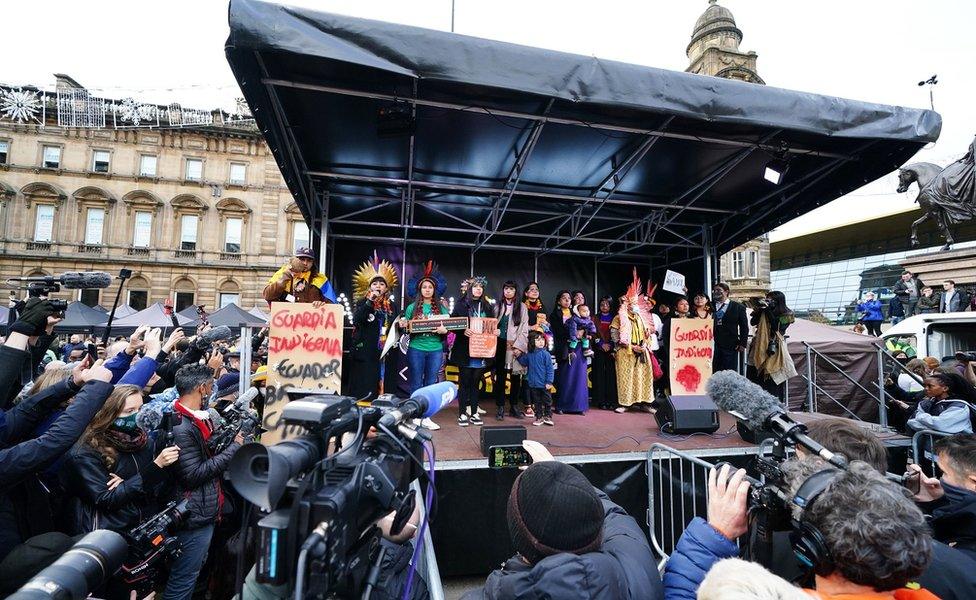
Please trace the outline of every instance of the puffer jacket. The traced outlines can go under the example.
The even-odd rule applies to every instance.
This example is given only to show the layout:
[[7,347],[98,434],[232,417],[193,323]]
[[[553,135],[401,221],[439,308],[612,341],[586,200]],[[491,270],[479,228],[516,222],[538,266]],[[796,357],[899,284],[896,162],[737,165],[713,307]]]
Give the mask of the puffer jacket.
[[857,310],[864,313],[863,318],[864,321],[880,321],[884,320],[882,309],[882,303],[878,300],[871,300],[857,304]]
[[183,413],[183,418],[173,429],[174,440],[180,451],[179,459],[172,465],[176,500],[188,499],[189,503],[187,515],[183,522],[182,529],[194,529],[215,523],[219,515],[223,504],[222,475],[240,445],[235,442],[231,444],[219,454],[213,456],[206,446],[212,430],[209,421],[201,421],[194,416],[178,402],[174,404],[175,412]]
[[[67,507],[67,522],[74,528],[68,534],[75,535],[99,529],[107,529],[125,534],[155,513],[159,507],[157,502],[166,480],[166,471],[153,462],[155,456],[153,440],[148,440],[145,446],[137,452],[119,452],[116,463],[110,472],[98,451],[86,444],[78,444],[72,449],[62,467],[60,475],[65,490],[69,496]],[[106,483],[114,473],[124,480],[115,489],[109,490]]]
[[694,600],[697,596],[697,590],[705,576],[715,563],[723,559],[738,556],[738,547],[701,518],[696,516],[683,533],[666,565],[664,576],[664,596],[666,600]]
[[464,594],[463,600],[493,600],[557,598],[561,600],[607,599],[622,600],[654,600],[662,598],[662,588],[655,561],[645,535],[637,522],[599,490],[605,513],[603,540],[600,550],[580,555],[565,553],[548,556],[534,565],[526,565],[518,556],[508,560],[501,569],[490,574],[483,589]]

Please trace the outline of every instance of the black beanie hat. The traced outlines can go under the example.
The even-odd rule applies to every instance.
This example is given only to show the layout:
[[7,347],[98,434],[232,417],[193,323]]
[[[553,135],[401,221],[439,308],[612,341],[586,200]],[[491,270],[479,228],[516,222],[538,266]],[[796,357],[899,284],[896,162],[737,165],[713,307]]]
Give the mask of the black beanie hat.
[[533,564],[547,556],[559,553],[581,554],[599,549],[601,545],[604,516],[603,506],[593,487],[581,473],[571,466],[555,461],[547,461],[532,465],[516,479],[508,500],[507,511],[509,531],[514,547],[520,555]]

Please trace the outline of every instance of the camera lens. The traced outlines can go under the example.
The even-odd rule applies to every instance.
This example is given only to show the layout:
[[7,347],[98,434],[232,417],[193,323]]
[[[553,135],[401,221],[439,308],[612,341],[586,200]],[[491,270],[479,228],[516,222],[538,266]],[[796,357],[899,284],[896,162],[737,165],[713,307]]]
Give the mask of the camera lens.
[[128,552],[128,546],[124,538],[117,533],[106,530],[96,530],[86,535],[56,561],[39,573],[9,598],[17,600],[48,598],[82,600],[120,568]]

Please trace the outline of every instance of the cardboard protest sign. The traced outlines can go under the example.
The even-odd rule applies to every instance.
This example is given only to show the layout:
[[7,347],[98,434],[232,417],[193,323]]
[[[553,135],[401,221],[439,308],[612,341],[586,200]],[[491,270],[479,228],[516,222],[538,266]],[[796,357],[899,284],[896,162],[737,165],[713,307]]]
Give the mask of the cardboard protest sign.
[[496,333],[498,320],[494,318],[489,318],[471,317],[469,324],[469,328],[476,332],[469,337],[469,356],[473,358],[494,358],[496,352],[498,337]]
[[685,292],[684,288],[686,287],[685,279],[684,275],[667,269],[662,287],[662,290],[683,295]]
[[326,394],[338,394],[341,388],[342,358],[343,310],[339,304],[326,304],[316,308],[307,303],[274,302],[271,307],[269,345],[267,391],[262,426],[268,431],[261,435],[261,443],[271,445],[293,433],[299,432],[301,428],[286,433],[284,425],[280,422],[282,409],[288,401],[288,391],[303,391]]
[[673,318],[670,323],[670,383],[672,396],[695,395],[705,395],[705,385],[712,373],[713,343],[713,321],[708,319]]

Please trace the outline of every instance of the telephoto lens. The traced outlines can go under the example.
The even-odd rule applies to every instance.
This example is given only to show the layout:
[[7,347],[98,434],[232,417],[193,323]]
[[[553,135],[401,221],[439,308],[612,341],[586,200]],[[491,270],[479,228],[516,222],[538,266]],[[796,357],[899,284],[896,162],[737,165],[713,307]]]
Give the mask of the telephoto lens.
[[51,565],[44,569],[8,598],[14,600],[52,599],[57,600],[82,600],[88,597],[90,593],[118,570],[127,556],[128,548],[126,541],[120,534],[107,530],[95,530],[85,536]]

